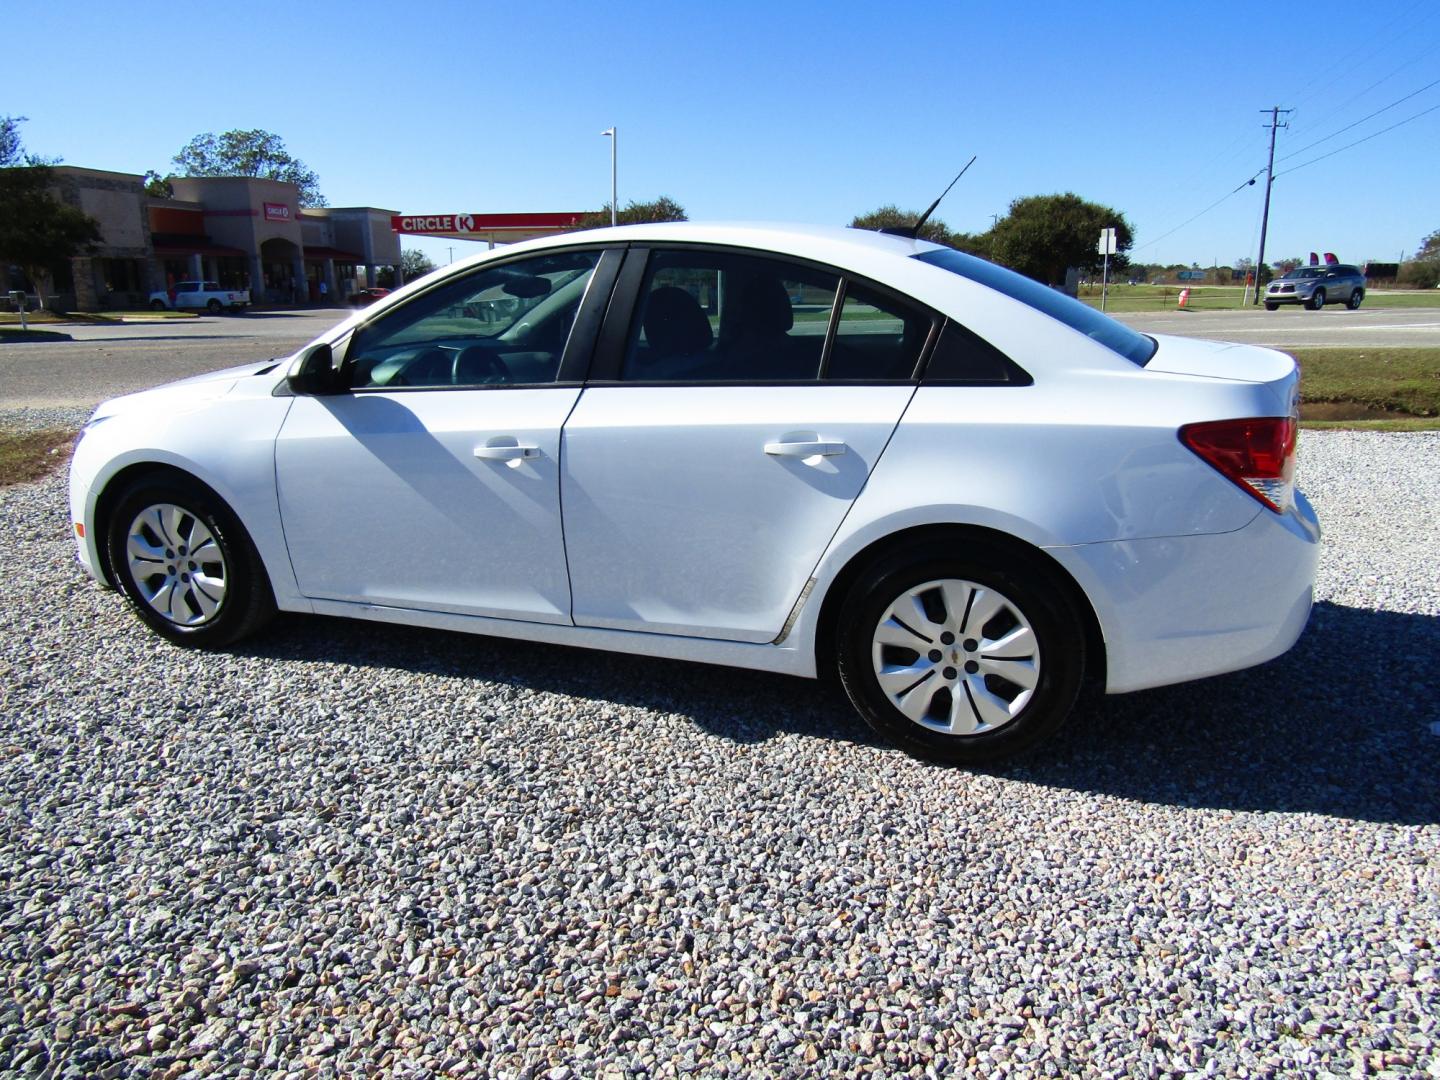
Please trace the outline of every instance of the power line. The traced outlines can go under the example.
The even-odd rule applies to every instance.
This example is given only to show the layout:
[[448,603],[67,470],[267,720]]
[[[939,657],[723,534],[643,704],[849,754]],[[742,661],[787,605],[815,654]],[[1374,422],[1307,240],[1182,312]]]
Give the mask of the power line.
[[1440,78],[1429,84],[1345,126],[1334,132],[1285,155],[1277,160],[1284,161],[1332,139],[1337,136],[1426,91],[1440,84]]
[[1354,147],[1411,122],[1435,111],[1440,110],[1440,103],[1423,111],[1362,138],[1286,170],[1280,174],[1275,174],[1276,178],[1286,175]]
[[1337,107],[1319,115],[1317,120],[1312,124],[1308,122],[1308,117],[1301,123],[1291,125],[1298,131],[1306,131],[1319,128],[1341,114],[1358,105],[1365,95],[1379,87],[1407,69],[1423,61],[1431,61],[1434,46],[1428,42],[1420,53],[1411,59],[1399,65],[1364,89],[1353,95]]
[[1143,250],[1158,243],[1184,228],[1220,205],[1245,188],[1252,185],[1264,169],[1262,168],[1255,176],[1243,183],[1190,218],[1173,228],[1134,250]]
[[[1389,45],[1398,37],[1415,32],[1413,27],[1408,27],[1397,34],[1386,37],[1382,42],[1381,37],[1405,20],[1417,9],[1431,4],[1434,0],[1418,0],[1370,38],[1328,64],[1332,70],[1340,70],[1350,59],[1368,48],[1362,60],[1357,60],[1353,66],[1357,66]],[[1315,89],[1296,102],[1296,108],[1308,102],[1320,93],[1335,91],[1334,80],[1317,80]]]

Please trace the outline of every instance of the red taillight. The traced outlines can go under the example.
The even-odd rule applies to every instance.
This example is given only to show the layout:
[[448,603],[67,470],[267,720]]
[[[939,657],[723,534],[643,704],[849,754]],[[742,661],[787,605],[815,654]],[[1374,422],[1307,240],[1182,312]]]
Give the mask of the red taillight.
[[1298,425],[1295,417],[1265,417],[1206,422],[1186,425],[1178,432],[1182,443],[1225,476],[1278,514],[1289,507],[1293,492],[1293,477]]

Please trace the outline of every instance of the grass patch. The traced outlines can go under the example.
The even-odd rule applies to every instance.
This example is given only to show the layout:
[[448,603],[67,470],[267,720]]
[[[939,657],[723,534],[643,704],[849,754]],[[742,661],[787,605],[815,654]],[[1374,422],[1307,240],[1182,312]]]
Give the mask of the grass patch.
[[[29,325],[55,323],[69,320],[48,310],[38,310],[25,313],[25,322]],[[21,322],[20,312],[6,312],[0,312],[0,326],[19,326]]]
[[1399,419],[1330,420],[1326,421],[1301,420],[1301,429],[1314,430],[1349,430],[1395,432],[1440,431],[1440,419],[1404,418]]
[[86,323],[105,323],[143,321],[188,320],[198,318],[198,313],[191,311],[161,310],[146,310],[129,311],[85,312],[69,313],[64,317],[66,321]]
[[62,429],[50,429],[37,431],[0,431],[0,488],[39,479],[68,461],[76,432]]
[[[1182,286],[1173,286],[1111,284],[1106,305],[1106,313],[1144,312],[1176,309]],[[1191,288],[1186,310],[1239,310],[1253,308],[1263,310],[1263,306],[1245,302],[1245,290],[1238,286],[1200,286]],[[1440,308],[1440,290],[1397,290],[1366,293],[1361,308]],[[1098,310],[1102,291],[1098,285],[1081,286],[1078,299]]]
[[[198,318],[197,313],[189,311],[157,311],[147,310],[92,312],[73,312],[58,314],[48,310],[29,312],[25,317],[28,326],[62,323],[79,323],[102,324],[129,321],[171,320],[176,319],[186,320]],[[22,321],[18,312],[0,312],[0,329],[7,327],[19,327]]]
[[1306,406],[1315,407],[1313,419],[1340,421],[1393,421],[1440,418],[1440,348],[1326,348],[1288,350],[1301,364],[1301,419],[1311,419]]

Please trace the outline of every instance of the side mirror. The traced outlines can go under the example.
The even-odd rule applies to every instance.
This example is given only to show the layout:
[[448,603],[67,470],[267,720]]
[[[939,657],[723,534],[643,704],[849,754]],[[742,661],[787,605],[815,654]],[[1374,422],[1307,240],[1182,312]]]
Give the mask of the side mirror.
[[333,395],[342,391],[338,374],[334,367],[332,347],[327,343],[321,343],[311,346],[302,352],[286,380],[292,392],[298,395],[315,396]]

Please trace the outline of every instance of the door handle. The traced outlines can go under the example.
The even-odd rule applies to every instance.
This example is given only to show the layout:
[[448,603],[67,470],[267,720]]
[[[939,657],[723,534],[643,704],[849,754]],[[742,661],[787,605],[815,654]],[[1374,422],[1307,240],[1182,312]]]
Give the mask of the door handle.
[[764,452],[771,456],[797,458],[807,458],[815,456],[830,457],[842,455],[848,451],[844,442],[812,440],[810,441],[798,441],[770,442],[765,444]]
[[540,457],[542,451],[535,445],[519,445],[514,439],[504,442],[493,441],[473,448],[474,456],[479,459],[512,462]]

